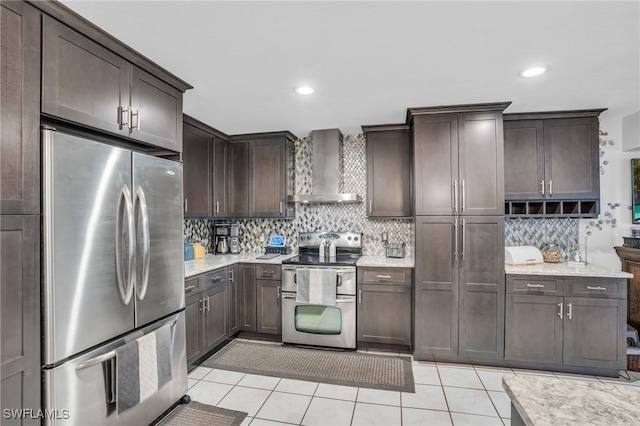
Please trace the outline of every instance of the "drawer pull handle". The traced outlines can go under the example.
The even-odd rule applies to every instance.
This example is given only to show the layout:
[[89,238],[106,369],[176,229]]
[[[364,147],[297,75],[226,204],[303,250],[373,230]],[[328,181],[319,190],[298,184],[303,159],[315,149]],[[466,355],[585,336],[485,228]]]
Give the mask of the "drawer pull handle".
[[546,287],[542,284],[533,284],[527,283],[527,287],[530,288],[543,288]]
[[563,317],[563,307],[564,307],[563,303],[559,303],[558,306],[559,306],[559,310],[558,315],[561,320]]
[[221,276],[215,276],[211,278],[211,281],[216,281],[221,279]]
[[188,291],[192,289],[197,288],[197,285],[191,285],[186,287],[185,286],[185,291]]
[[377,275],[377,278],[386,279],[391,279],[391,276],[389,275]]
[[606,289],[605,287],[597,286],[595,287],[591,286],[587,286],[587,289],[590,290],[595,290],[606,291]]

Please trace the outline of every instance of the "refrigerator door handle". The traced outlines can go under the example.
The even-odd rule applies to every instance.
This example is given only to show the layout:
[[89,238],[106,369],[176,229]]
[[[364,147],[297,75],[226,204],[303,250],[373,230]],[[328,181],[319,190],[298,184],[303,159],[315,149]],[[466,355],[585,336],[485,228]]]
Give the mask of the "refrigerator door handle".
[[136,206],[139,206],[142,222],[142,264],[140,267],[140,276],[138,276],[136,291],[139,300],[143,300],[146,294],[148,287],[148,283],[150,259],[149,215],[145,195],[141,187],[138,187],[136,191]]
[[[123,185],[118,203],[116,225],[116,271],[118,287],[122,302],[126,305],[130,303],[133,291],[133,283],[135,271],[135,246],[134,223],[133,206],[131,198],[131,194],[127,185]],[[126,288],[124,282],[124,272],[122,262],[122,236],[123,226],[122,222],[124,218],[125,212],[127,217],[128,255],[127,276],[126,274],[127,283]]]

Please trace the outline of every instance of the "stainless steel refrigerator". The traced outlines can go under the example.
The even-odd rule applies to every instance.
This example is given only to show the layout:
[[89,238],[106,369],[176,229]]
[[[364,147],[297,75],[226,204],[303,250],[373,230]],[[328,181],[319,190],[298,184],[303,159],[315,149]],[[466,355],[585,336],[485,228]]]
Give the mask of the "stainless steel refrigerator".
[[[182,164],[53,130],[43,130],[43,189],[44,193],[43,370],[45,408],[56,411],[50,424],[148,424],[181,398],[187,392],[184,303],[182,183]],[[115,349],[165,325],[171,326],[171,364],[172,380],[151,397],[121,414],[117,414],[116,367]]]

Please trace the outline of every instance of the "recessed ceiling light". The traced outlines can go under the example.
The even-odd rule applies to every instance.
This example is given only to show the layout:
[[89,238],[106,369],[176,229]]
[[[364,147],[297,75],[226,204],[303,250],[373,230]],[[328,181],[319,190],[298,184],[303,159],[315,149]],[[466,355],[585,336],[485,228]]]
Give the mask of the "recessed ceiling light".
[[306,86],[302,86],[295,89],[298,94],[303,95],[309,95],[313,93],[314,93],[314,89],[312,87]]
[[544,67],[532,67],[521,72],[520,75],[523,77],[535,77],[540,75],[546,72],[547,69]]

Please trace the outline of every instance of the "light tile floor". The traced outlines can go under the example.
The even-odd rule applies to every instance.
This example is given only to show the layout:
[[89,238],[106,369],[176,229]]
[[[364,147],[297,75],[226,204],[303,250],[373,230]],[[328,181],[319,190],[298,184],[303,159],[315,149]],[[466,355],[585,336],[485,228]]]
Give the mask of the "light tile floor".
[[[502,375],[534,375],[563,380],[584,380],[640,386],[640,373],[630,372],[631,380],[579,375],[541,371],[413,361],[413,369],[416,393],[404,393],[334,385],[271,377],[198,367],[189,374],[189,395],[196,401],[249,413],[241,426],[278,425],[337,426],[362,425],[455,425],[510,425],[510,401],[502,386]],[[382,353],[389,355],[409,355],[392,353]],[[379,354],[383,352],[368,351]]]

